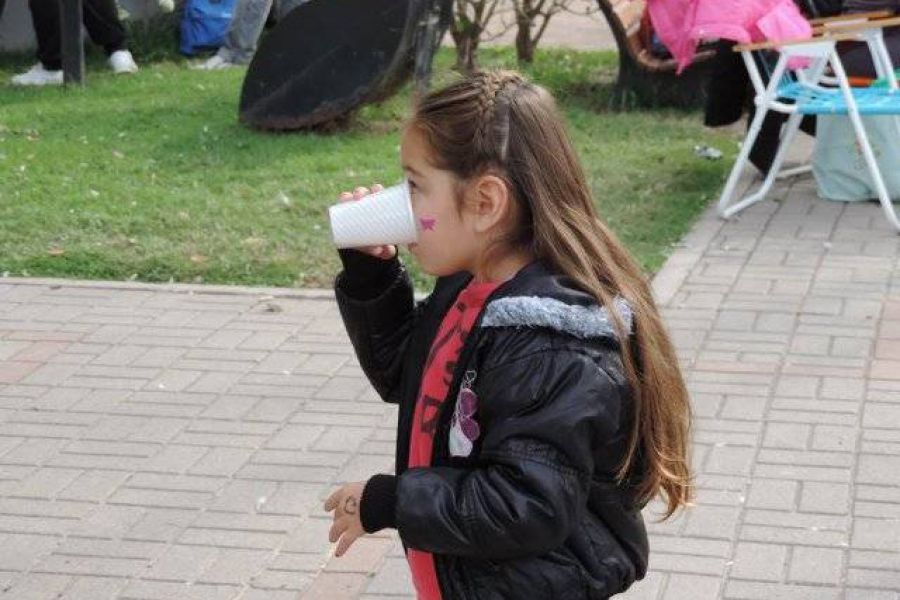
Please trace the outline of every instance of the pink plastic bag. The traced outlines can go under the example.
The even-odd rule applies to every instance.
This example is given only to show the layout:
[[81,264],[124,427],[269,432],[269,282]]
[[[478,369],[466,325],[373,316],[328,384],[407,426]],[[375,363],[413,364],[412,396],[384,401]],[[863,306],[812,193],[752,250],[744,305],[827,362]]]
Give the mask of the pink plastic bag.
[[648,8],[655,31],[677,61],[680,72],[692,62],[698,45],[703,40],[726,39],[741,43],[747,43],[768,40],[785,40],[804,39],[812,36],[812,28],[792,0],[649,0]]

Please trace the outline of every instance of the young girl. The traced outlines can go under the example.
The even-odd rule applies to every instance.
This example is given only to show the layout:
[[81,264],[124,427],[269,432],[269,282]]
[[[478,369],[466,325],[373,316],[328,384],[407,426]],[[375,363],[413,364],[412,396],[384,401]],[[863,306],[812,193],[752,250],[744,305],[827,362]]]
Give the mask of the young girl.
[[[399,406],[395,475],[380,474],[336,490],[324,505],[335,512],[330,537],[340,557],[361,534],[396,527],[405,548],[419,599],[602,599],[623,591],[646,573],[648,544],[640,509],[655,495],[665,496],[668,517],[692,498],[687,452],[690,417],[688,397],[673,350],[643,274],[621,244],[597,216],[585,178],[550,94],[514,72],[478,73],[422,99],[402,138],[401,154],[421,235],[409,249],[424,271],[439,277],[431,296],[415,305],[409,278],[392,245],[341,252],[344,269],[335,282],[338,304],[361,365],[380,397]],[[360,187],[347,201],[369,193]]]

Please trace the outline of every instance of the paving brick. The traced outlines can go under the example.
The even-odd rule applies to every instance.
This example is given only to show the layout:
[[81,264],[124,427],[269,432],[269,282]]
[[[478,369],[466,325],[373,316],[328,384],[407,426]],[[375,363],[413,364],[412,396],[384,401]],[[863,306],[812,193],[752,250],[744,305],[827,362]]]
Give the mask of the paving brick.
[[[191,383],[189,390],[194,392],[213,393],[227,393],[240,379],[244,375],[240,372],[231,371],[215,372],[191,371],[193,372],[203,373]],[[201,365],[192,365],[196,367]]]
[[11,495],[16,497],[53,498],[81,474],[81,471],[64,469],[43,468],[22,480]]
[[321,516],[310,518],[303,523],[302,527],[291,534],[282,548],[283,551],[303,553],[312,553],[324,556],[332,547],[328,540],[328,533],[333,522],[323,510]]
[[827,452],[819,452],[808,450],[781,450],[763,448],[758,454],[756,458],[758,464],[784,464],[791,465],[828,466],[850,468],[853,462],[853,456],[847,453]]
[[189,469],[189,473],[201,475],[222,476],[228,477],[232,475],[246,463],[253,454],[253,450],[238,448],[211,448],[207,454]]
[[170,444],[150,459],[144,462],[141,466],[142,470],[150,472],[175,473],[181,473],[185,472],[205,456],[209,449],[205,446],[189,445],[178,445]]
[[757,524],[810,529],[814,531],[825,531],[829,530],[843,532],[848,530],[849,526],[848,519],[844,516],[838,516],[819,514],[789,513],[782,511],[752,509],[747,511],[744,520],[745,524]]
[[326,384],[319,388],[315,395],[316,398],[323,399],[351,401],[356,399],[359,395],[369,387],[369,383],[365,378],[333,377]]
[[896,428],[900,427],[900,403],[896,404],[890,404],[872,403],[870,402],[865,405],[864,411],[863,426],[869,428]]
[[246,513],[256,511],[257,507],[265,505],[277,490],[279,485],[276,481],[252,481],[230,480],[210,503],[209,508],[213,510],[221,511]]
[[704,471],[708,473],[718,473],[734,475],[749,475],[756,450],[749,447],[740,447],[720,446],[711,449],[705,462]]
[[812,448],[819,450],[827,450],[853,452],[856,448],[856,441],[858,433],[856,427],[846,426],[820,425],[815,425],[812,443]]
[[406,560],[402,558],[389,558],[385,561],[384,565],[370,582],[365,590],[369,594],[375,594],[386,595],[390,594],[399,595],[406,595],[413,592],[413,588],[408,564]]
[[252,409],[243,414],[243,419],[248,421],[281,422],[288,420],[290,416],[302,406],[302,402],[291,398],[263,398],[253,405]]
[[716,539],[733,539],[738,521],[738,510],[728,507],[702,506],[696,506],[691,511],[688,517],[684,532],[687,535]]
[[766,478],[807,480],[812,481],[837,482],[848,482],[851,476],[849,468],[836,468],[813,466],[800,466],[788,464],[757,464],[754,471],[754,476]]
[[853,588],[847,588],[843,600],[896,600],[897,595],[894,591]]
[[241,590],[240,586],[213,585],[197,584],[189,586],[182,582],[143,581],[139,580],[130,582],[128,586],[122,591],[119,600],[233,600]]
[[257,511],[266,514],[298,516],[305,516],[312,510],[319,509],[331,487],[320,484],[281,482],[274,493],[267,497],[265,502],[257,503]]
[[200,546],[185,546],[176,544],[167,548],[164,554],[150,566],[143,576],[143,578],[166,581],[173,581],[194,582],[199,574],[211,564],[219,554],[219,550]]
[[117,593],[128,583],[125,580],[112,577],[103,577],[83,576],[74,578],[71,584],[60,598],[60,600],[110,600],[116,597]]
[[786,545],[799,545],[837,547],[847,544],[848,533],[840,531],[826,531],[809,528],[788,527],[780,526],[743,524],[738,537],[743,541],[748,541]]
[[798,547],[792,550],[789,573],[789,580],[796,582],[838,586],[841,583],[844,559],[844,550],[830,548]]
[[294,574],[293,579],[288,578],[280,585],[275,586],[280,589],[268,589],[264,587],[247,589],[240,597],[240,600],[297,600],[297,591],[290,589],[290,585],[301,585],[295,590],[303,590],[311,581],[311,577],[307,576],[302,583],[298,581],[300,578]]
[[847,571],[847,583],[855,587],[885,588],[895,590],[900,590],[900,572],[895,568],[883,570],[878,570],[850,568]]
[[294,530],[302,521],[298,518],[291,516],[260,514],[235,514],[219,512],[204,512],[193,522],[193,527],[207,529],[244,530],[249,532],[288,533]]
[[319,575],[301,596],[301,600],[317,600],[323,598],[327,598],[335,600],[354,600],[363,589],[368,580],[365,575],[353,573],[333,573],[327,572]]
[[721,410],[721,417],[731,419],[742,419],[758,421],[763,418],[768,400],[766,397],[753,397],[733,395],[728,395]]
[[749,579],[767,581],[781,581],[786,568],[788,548],[782,545],[764,544],[745,542],[737,543],[731,567],[730,575],[739,579]]
[[779,381],[775,390],[775,394],[782,397],[804,397],[811,398],[816,397],[820,384],[820,379],[816,377],[782,376]]
[[249,582],[263,567],[272,558],[273,554],[271,550],[257,550],[221,549],[213,562],[200,574],[199,581],[207,583],[245,584]]
[[790,511],[795,509],[797,504],[797,491],[799,486],[797,481],[779,480],[755,479],[751,485],[747,501],[747,506],[753,508],[784,510]]
[[860,550],[850,549],[849,566],[856,567],[874,569],[896,569],[900,558],[897,551],[888,548],[883,551],[876,551]]
[[266,447],[271,448],[296,449],[303,450],[308,448],[325,432],[326,428],[322,426],[292,425],[288,425],[282,429],[266,443]]
[[666,553],[657,551],[654,555],[654,569],[663,572],[669,572],[683,574],[712,575],[720,578],[725,572],[726,559],[721,557],[696,556],[680,553]]
[[810,435],[811,427],[806,424],[784,423],[770,423],[766,423],[765,433],[763,441],[763,446],[774,448],[791,448],[802,449],[807,447]]
[[140,519],[123,535],[123,539],[131,540],[168,542],[174,539],[195,520],[199,512],[194,510],[150,508],[144,511]]
[[807,481],[803,483],[800,502],[800,510],[804,512],[812,512],[844,515],[848,513],[850,501],[850,487],[846,484],[842,484]]
[[342,557],[333,557],[326,563],[325,572],[340,572],[369,574],[375,573],[384,561],[394,543],[391,538],[369,537],[364,537],[357,540]]
[[880,455],[862,454],[859,458],[858,472],[855,480],[860,483],[868,483],[882,485],[893,485],[897,484],[897,473],[900,473],[900,456],[888,456]]
[[92,512],[88,517],[81,520],[70,529],[71,535],[78,535],[114,539],[119,538],[131,529],[144,516],[144,509],[134,506],[104,506]]
[[279,533],[265,533],[237,530],[198,528],[190,527],[182,533],[178,539],[179,543],[190,545],[213,546],[222,548],[267,549],[278,547],[283,543],[285,536]]
[[857,401],[863,398],[865,387],[865,379],[860,379],[824,377],[822,385],[821,396],[825,398],[830,398],[852,400]]
[[207,502],[213,498],[214,494],[207,492],[173,491],[141,489],[121,489],[108,499],[108,503],[113,504],[159,508],[199,509],[205,506]]
[[124,578],[134,577],[145,571],[149,563],[147,559],[135,558],[111,557],[89,557],[65,555],[54,555],[42,560],[33,570],[38,573],[47,573],[77,575],[95,575]]
[[886,548],[900,548],[900,522],[893,520],[886,520],[863,518],[857,518],[854,522],[853,534],[851,540],[851,548],[879,550]]
[[32,573],[4,591],[6,595],[17,600],[47,600],[60,597],[65,589],[70,585],[72,578],[66,575]]
[[207,419],[222,419],[233,420],[240,419],[259,402],[259,397],[255,396],[242,396],[228,394],[221,395],[204,410],[201,412],[200,416]]
[[60,544],[61,538],[49,535],[35,535],[10,533],[0,536],[0,571],[19,571],[24,572],[29,571],[35,562],[49,554]]
[[662,599],[665,600],[692,600],[700,598],[716,598],[721,588],[721,582],[720,578],[686,574],[670,574]]
[[838,588],[830,588],[819,586],[806,586],[798,584],[791,584],[769,583],[735,580],[730,580],[725,587],[725,593],[727,598],[746,600],[843,600],[842,591]]
[[311,448],[321,451],[351,452],[357,449],[370,433],[373,428],[350,427],[332,426],[327,429],[315,442]]

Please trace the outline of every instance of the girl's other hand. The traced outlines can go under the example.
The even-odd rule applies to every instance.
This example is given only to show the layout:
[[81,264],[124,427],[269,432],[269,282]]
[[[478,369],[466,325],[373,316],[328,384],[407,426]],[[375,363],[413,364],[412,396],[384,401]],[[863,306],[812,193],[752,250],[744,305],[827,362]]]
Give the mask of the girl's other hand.
[[329,542],[338,544],[334,555],[341,558],[349,548],[357,539],[365,534],[360,517],[360,504],[362,495],[366,482],[356,482],[347,484],[333,492],[324,505],[324,509],[329,512],[334,511],[332,527],[329,532]]
[[[356,250],[372,256],[386,260],[394,258],[397,254],[397,247],[393,245],[380,245],[376,246],[370,246],[354,248]],[[339,199],[340,202],[354,201],[359,200],[367,195],[384,190],[383,186],[379,184],[374,184],[371,188],[359,187],[352,192],[344,192],[340,194]]]

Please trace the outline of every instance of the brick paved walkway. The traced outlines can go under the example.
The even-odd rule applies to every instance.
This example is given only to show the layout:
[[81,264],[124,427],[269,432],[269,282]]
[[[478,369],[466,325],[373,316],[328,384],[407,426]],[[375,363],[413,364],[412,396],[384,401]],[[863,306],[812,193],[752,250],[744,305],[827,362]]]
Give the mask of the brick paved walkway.
[[[393,536],[364,539],[343,559],[330,558],[321,499],[338,481],[362,479],[391,465],[394,412],[376,399],[359,373],[330,295],[281,290],[2,280],[0,296],[0,599],[321,600],[410,598],[404,563]],[[900,238],[888,229],[876,204],[840,205],[816,200],[808,179],[781,193],[786,202],[761,204],[725,225],[707,213],[655,281],[687,371],[696,409],[696,463],[700,491],[697,507],[675,522],[652,526],[653,552],[651,575],[623,597],[630,600],[727,599],[898,600],[900,583]]]

